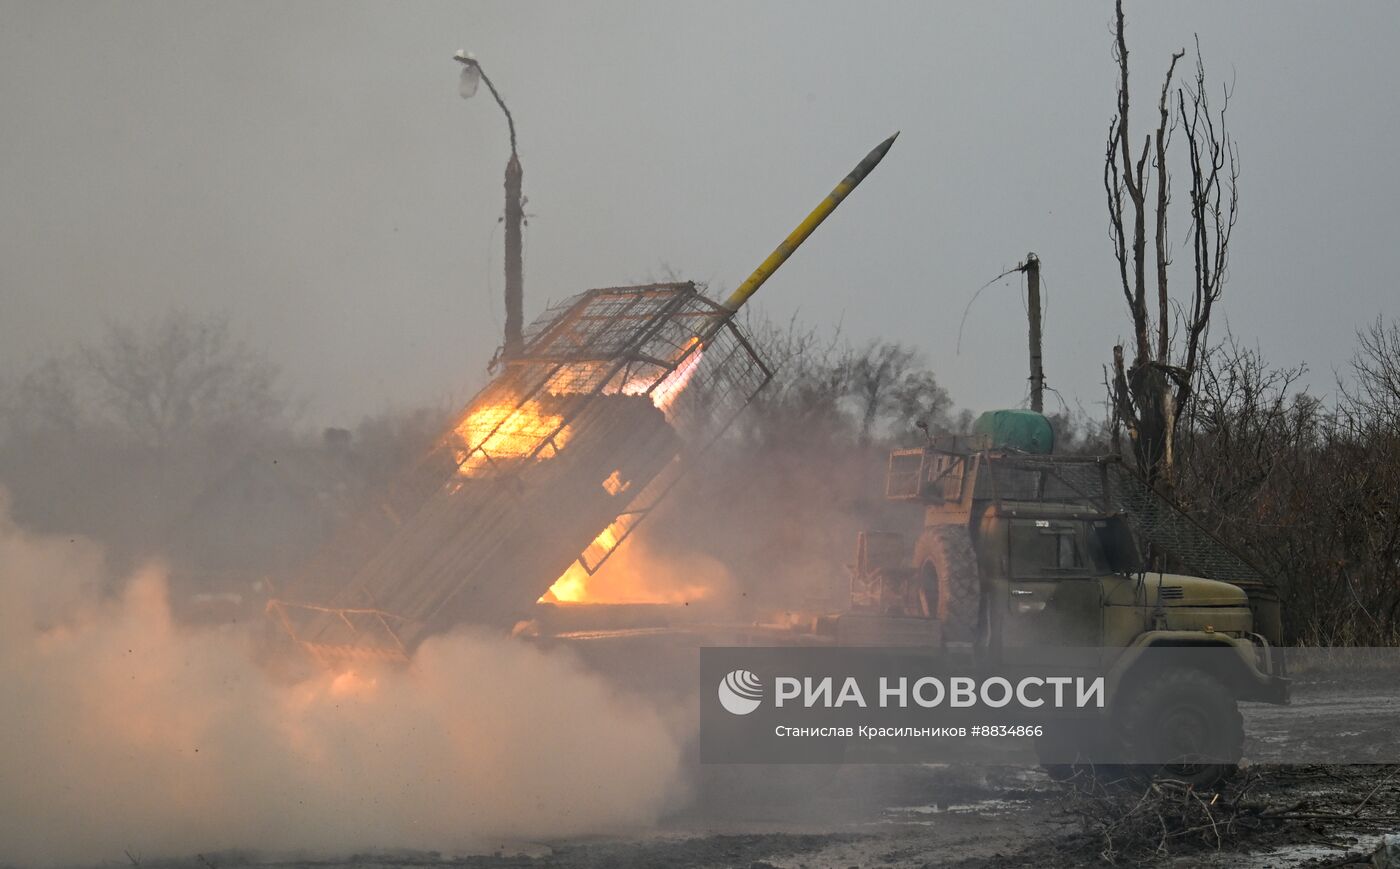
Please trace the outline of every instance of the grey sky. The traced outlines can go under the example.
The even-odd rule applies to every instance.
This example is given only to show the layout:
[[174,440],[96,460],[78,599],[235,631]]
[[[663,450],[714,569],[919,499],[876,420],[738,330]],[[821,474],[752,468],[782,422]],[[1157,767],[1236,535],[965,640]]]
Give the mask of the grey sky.
[[[467,103],[457,97],[454,49],[473,49],[517,115],[530,225],[526,232],[526,314],[584,287],[640,281],[669,269],[722,290],[734,286],[867,149],[898,128],[903,134],[884,164],[756,298],[771,317],[843,326],[853,342],[883,336],[920,346],[960,406],[1016,405],[1025,393],[1024,314],[1015,284],[989,287],[968,320],[961,356],[953,351],[962,308],[979,285],[1035,249],[1043,259],[1049,299],[1045,362],[1051,385],[1098,411],[1100,367],[1126,323],[1103,217],[1102,154],[1114,87],[1106,3],[149,3],[4,3],[0,9],[0,364],[9,372],[98,334],[105,320],[141,321],[173,306],[228,313],[310,401],[311,423],[352,424],[364,413],[468,394],[499,339],[501,172],[508,152],[503,119],[486,95]],[[1136,138],[1144,134],[1169,53],[1199,33],[1210,73],[1236,82],[1231,124],[1242,153],[1241,212],[1224,312],[1234,331],[1278,363],[1309,362],[1319,393],[1350,354],[1354,327],[1397,309],[1388,255],[1400,224],[1394,150],[1400,138],[1400,11],[1388,3],[1130,3]],[[1176,221],[1177,265],[1189,269],[1184,218]]]

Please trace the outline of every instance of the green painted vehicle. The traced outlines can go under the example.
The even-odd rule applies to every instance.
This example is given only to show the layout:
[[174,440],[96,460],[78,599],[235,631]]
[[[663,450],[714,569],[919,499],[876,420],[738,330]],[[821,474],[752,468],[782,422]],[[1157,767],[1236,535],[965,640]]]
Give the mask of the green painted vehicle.
[[[1290,683],[1285,673],[1279,596],[1266,574],[1203,527],[1112,456],[1071,457],[1018,448],[1044,430],[1024,411],[968,437],[933,439],[924,448],[891,453],[885,495],[923,508],[924,524],[912,546],[902,535],[870,531],[860,536],[852,579],[850,610],[830,620],[837,643],[970,647],[975,656],[993,661],[1015,647],[1073,646],[1105,649],[1109,699],[1105,719],[1079,728],[1086,757],[1105,739],[1126,741],[1178,759],[1134,772],[1168,776],[1200,785],[1211,784],[1238,768],[1244,737],[1238,702],[1287,703]],[[1183,647],[1224,650],[1227,666],[1164,665],[1146,650]],[[1073,772],[1073,764],[1046,764],[1055,775]],[[1041,755],[1064,758],[1065,744]]]

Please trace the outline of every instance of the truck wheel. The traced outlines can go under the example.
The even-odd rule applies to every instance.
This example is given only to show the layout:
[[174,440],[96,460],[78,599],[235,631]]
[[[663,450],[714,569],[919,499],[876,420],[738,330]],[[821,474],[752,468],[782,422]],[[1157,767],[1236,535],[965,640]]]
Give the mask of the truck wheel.
[[1137,686],[1124,699],[1117,719],[1129,758],[1148,758],[1152,763],[1135,765],[1131,771],[1139,777],[1171,779],[1198,787],[1208,787],[1234,774],[1242,755],[1244,738],[1243,722],[1236,700],[1227,687],[1217,679],[1198,670],[1174,669],[1152,676],[1149,681]]
[[980,592],[980,582],[976,555],[973,549],[967,528],[959,524],[925,529],[921,543],[922,565],[921,574],[932,580],[938,590],[936,617],[945,625],[945,635],[951,627],[953,637],[959,639],[971,639],[976,630]]

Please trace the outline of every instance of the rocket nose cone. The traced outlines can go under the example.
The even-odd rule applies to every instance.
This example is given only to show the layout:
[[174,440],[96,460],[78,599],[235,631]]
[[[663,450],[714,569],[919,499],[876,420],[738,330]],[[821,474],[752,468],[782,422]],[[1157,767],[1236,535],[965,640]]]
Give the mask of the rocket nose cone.
[[862,159],[851,175],[857,180],[862,179],[872,171],[883,159],[900,133],[896,132],[878,145]]
[[900,131],[897,131],[875,148],[873,153],[882,158],[890,149],[900,134]]

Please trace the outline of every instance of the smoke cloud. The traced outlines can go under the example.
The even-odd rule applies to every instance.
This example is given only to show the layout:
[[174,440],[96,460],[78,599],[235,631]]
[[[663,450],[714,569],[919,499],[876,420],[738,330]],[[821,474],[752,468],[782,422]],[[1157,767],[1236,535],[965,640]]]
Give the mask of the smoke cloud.
[[490,635],[457,633],[425,642],[408,668],[325,673],[297,681],[278,681],[253,662],[253,626],[193,629],[172,621],[162,569],[151,565],[126,578],[117,597],[101,595],[105,582],[102,548],[84,539],[30,534],[15,525],[0,503],[0,569],[5,597],[0,623],[0,862],[49,863],[176,855],[238,847],[267,851],[414,848],[460,853],[495,849],[512,840],[620,830],[653,822],[675,793],[681,765],[680,741],[658,711],[639,699],[619,696],[569,655]]

